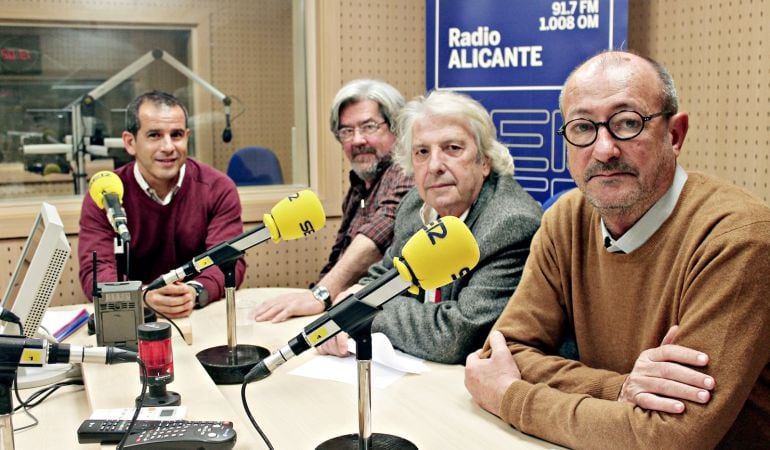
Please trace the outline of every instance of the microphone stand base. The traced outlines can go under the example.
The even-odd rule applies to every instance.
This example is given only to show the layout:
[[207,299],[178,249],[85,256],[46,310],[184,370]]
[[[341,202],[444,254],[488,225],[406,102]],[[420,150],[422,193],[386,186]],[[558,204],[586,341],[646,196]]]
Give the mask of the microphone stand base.
[[196,356],[216,385],[226,384],[239,384],[243,383],[244,376],[263,359],[271,354],[268,349],[258,346],[237,344],[233,352],[230,351],[230,347],[226,345],[209,348],[198,352]]
[[[177,406],[181,405],[181,397],[178,393],[171,391],[166,391],[164,396],[156,397],[150,397],[146,396],[142,402],[142,407],[158,407],[173,406]],[[137,400],[139,399],[137,396]]]
[[[417,450],[418,447],[411,442],[401,437],[387,434],[373,433],[370,438],[370,443],[366,448],[373,450]],[[317,446],[315,450],[360,450],[359,434],[348,434],[330,439]]]

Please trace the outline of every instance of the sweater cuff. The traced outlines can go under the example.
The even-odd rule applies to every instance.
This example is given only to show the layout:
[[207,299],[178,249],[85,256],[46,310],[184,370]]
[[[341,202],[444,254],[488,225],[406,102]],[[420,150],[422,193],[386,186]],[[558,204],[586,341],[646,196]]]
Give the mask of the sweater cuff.
[[521,418],[526,397],[532,389],[534,385],[526,381],[520,380],[511,384],[504,394],[500,407],[499,416],[505,421],[521,431]]
[[617,401],[621,389],[623,384],[627,378],[627,374],[620,374],[607,379],[602,383],[601,383],[594,392],[588,394],[592,396],[601,399],[613,401]]

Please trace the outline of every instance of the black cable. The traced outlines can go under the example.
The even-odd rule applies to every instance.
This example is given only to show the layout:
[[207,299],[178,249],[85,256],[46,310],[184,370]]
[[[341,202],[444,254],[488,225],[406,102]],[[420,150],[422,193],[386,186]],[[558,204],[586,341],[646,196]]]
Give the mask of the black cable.
[[56,383],[39,390],[31,394],[26,400],[21,400],[17,385],[13,386],[19,405],[14,408],[14,412],[22,408],[32,409],[40,404],[51,395],[59,389],[66,386],[76,385],[80,386],[84,385],[82,380],[70,380]]
[[140,396],[136,400],[135,412],[121,440],[117,445],[116,450],[123,450],[126,441],[134,427],[138,417],[145,398],[148,382],[147,370],[145,364],[141,359],[137,358],[136,362],[140,366],[142,374],[142,388]]
[[126,280],[131,280],[130,275],[130,242],[124,242],[125,262],[125,272]]
[[59,388],[70,385],[83,385],[82,380],[71,380],[53,384],[37,391],[32,394],[25,400],[21,398],[18,386],[18,374],[15,374],[13,386],[15,396],[19,405],[14,408],[12,412],[14,415],[18,410],[23,409],[24,413],[32,419],[33,423],[18,428],[14,428],[13,432],[20,432],[34,427],[40,424],[38,420],[29,410],[39,405]]
[[231,124],[235,122],[236,119],[245,113],[247,109],[243,101],[237,97],[232,95],[231,94],[230,98],[235,100],[240,104],[241,108],[240,112],[239,112],[231,117]]
[[25,431],[25,430],[33,428],[39,424],[39,420],[25,407],[24,406],[24,411],[27,416],[34,422],[32,423],[21,427],[15,428],[13,429],[13,433]]
[[16,314],[9,310],[5,308],[0,308],[0,320],[12,323],[18,326],[20,331],[19,334],[21,337],[25,337],[24,327],[20,318]]
[[180,336],[184,341],[184,334],[175,322],[164,314],[158,311],[151,306],[149,304],[146,299],[146,296],[149,290],[145,290],[142,296],[142,301],[145,306],[156,314],[168,321],[178,332]]
[[2,308],[0,312],[0,320],[12,323],[18,325],[21,331],[20,334],[22,336],[24,335],[23,328],[23,324],[22,326],[21,320],[16,314],[6,308]]
[[259,426],[253,416],[249,408],[245,393],[246,387],[248,383],[243,383],[241,389],[241,397],[243,406],[247,416],[256,430],[262,438],[269,450],[274,450],[274,448],[269,440],[263,431]]

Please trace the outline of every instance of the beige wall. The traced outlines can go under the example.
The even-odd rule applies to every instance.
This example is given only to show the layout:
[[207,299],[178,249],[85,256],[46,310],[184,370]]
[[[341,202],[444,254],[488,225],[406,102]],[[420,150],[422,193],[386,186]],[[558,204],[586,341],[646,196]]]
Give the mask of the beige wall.
[[696,0],[665,1],[631,0],[629,11],[629,46],[660,61],[670,69],[677,85],[682,110],[690,112],[690,128],[680,161],[685,168],[714,174],[745,188],[770,203],[770,68],[770,0],[711,2]]
[[[690,111],[690,131],[681,160],[685,167],[715,174],[746,188],[770,203],[769,175],[770,133],[770,35],[767,23],[770,0],[758,0],[728,3],[682,0],[675,2],[660,0],[631,0],[629,10],[629,46],[663,62],[670,68],[677,82],[683,110]],[[422,93],[425,86],[424,38],[425,14],[423,1],[397,0],[378,2],[359,0],[323,0],[317,7],[322,20],[318,29],[319,55],[318,99],[321,105],[316,113],[320,149],[339,156],[340,166],[319,160],[319,170],[339,170],[339,176],[332,177],[340,196],[345,191],[347,166],[326,129],[326,110],[329,100],[342,83],[361,76],[381,78],[391,82],[408,97]],[[317,238],[252,249],[248,253],[247,286],[303,285],[312,280],[325,259],[339,222],[333,219]],[[0,286],[7,280],[6,269],[15,259],[8,248],[17,248],[20,244],[16,241],[0,241]],[[66,279],[58,303],[79,299],[78,284]],[[213,5],[214,1],[180,2],[164,1],[172,6],[182,3],[201,7]],[[76,277],[75,261],[67,267],[68,278]],[[257,2],[245,1],[240,3],[246,11]],[[33,3],[61,4],[52,0]],[[228,76],[222,82],[237,78]]]

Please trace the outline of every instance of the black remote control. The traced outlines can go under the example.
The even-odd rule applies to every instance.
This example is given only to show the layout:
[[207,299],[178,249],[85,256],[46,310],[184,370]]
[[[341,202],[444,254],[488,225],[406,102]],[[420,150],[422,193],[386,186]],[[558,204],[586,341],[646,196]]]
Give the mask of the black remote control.
[[[82,444],[93,443],[117,444],[122,438],[130,423],[130,420],[93,420],[89,419],[84,421],[77,430],[78,442]],[[137,420],[132,431],[137,433],[148,429],[156,428],[162,423],[172,421],[148,420]]]
[[[236,439],[236,433],[232,426],[232,422],[224,421],[198,421],[176,420],[167,421],[137,420],[131,433],[125,443],[124,449],[162,449],[175,450],[198,449],[227,450],[234,446]],[[129,420],[85,420],[78,429],[78,443],[118,443],[123,436],[130,422]]]

